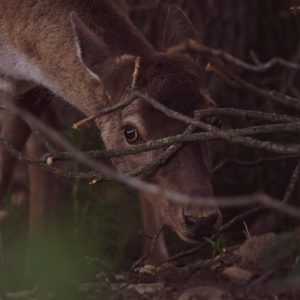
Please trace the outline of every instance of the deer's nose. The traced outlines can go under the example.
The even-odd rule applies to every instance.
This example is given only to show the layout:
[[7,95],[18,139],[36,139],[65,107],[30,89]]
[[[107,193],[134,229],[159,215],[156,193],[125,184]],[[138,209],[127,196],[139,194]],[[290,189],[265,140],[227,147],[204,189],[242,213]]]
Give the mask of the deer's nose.
[[215,225],[218,219],[218,217],[217,213],[213,213],[213,214],[206,216],[197,217],[185,215],[184,217],[186,225],[190,233],[192,238],[198,239],[200,238],[209,236],[214,233],[216,229]]

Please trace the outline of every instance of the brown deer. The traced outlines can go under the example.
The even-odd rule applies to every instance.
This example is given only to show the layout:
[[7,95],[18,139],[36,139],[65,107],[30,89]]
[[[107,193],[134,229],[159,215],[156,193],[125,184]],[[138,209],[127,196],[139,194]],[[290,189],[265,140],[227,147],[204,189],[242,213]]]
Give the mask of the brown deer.
[[[155,50],[129,20],[123,1],[95,0],[18,0],[10,1],[0,0],[1,5],[0,18],[0,87],[16,104],[38,116],[47,110],[47,99],[42,99],[34,89],[38,86],[42,86],[74,106],[88,116],[94,115],[104,108],[117,103],[127,96],[137,55],[141,60],[139,74],[136,83],[137,88],[147,93],[168,107],[186,115],[193,116],[194,110],[206,108],[210,105],[203,93],[205,89],[203,77],[204,70],[191,58],[186,55],[165,53]],[[167,117],[139,98],[122,110],[97,118],[96,123],[99,128],[106,148],[114,148],[128,146],[184,132],[186,125]],[[168,163],[145,177],[148,181],[168,189],[197,196],[212,196],[210,150],[207,144],[194,143],[186,145],[172,157]],[[154,212],[159,211],[163,222],[169,225],[183,239],[189,242],[194,242],[213,233],[221,224],[221,215],[217,207],[208,209],[195,206],[186,206],[175,204],[168,199],[155,197],[149,194],[142,194],[142,198],[148,200],[143,202],[145,232],[150,235],[154,235],[161,219]],[[164,38],[164,49],[189,39],[198,39],[197,34],[185,13],[178,6],[173,6],[169,9]],[[29,127],[17,116],[8,113],[2,129],[2,136],[17,148],[22,149],[30,133]],[[136,155],[112,159],[113,163],[118,170],[125,172],[151,161],[164,150],[156,150]],[[1,198],[5,194],[15,160],[6,152],[2,151],[3,166],[2,171]],[[164,242],[162,236],[159,241],[161,246],[152,259],[157,261],[165,257]]]

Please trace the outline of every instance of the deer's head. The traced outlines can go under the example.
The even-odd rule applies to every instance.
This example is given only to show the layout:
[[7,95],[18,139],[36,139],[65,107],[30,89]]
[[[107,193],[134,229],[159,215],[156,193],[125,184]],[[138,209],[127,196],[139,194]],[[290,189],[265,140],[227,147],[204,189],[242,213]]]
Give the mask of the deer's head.
[[[195,110],[207,108],[211,105],[203,94],[205,89],[203,77],[204,71],[198,63],[189,56],[181,54],[170,54],[153,50],[135,31],[130,39],[128,34],[131,25],[129,23],[124,38],[123,45],[117,45],[111,40],[115,37],[107,38],[108,33],[104,34],[104,38],[95,34],[76,17],[72,18],[80,58],[89,72],[102,83],[106,105],[110,106],[117,103],[128,96],[128,88],[131,84],[137,54],[141,57],[141,61],[136,83],[136,87],[159,101],[166,106],[181,113],[192,117]],[[137,99],[123,109],[102,117],[96,121],[101,130],[103,140],[107,148],[114,148],[123,147],[182,133],[186,129],[187,125],[166,116],[141,99]],[[213,196],[211,180],[211,151],[207,143],[192,143],[184,146],[163,166],[146,176],[147,180],[167,189],[196,196]],[[213,233],[221,225],[221,215],[217,207],[209,208],[202,208],[198,206],[187,206],[175,204],[168,199],[155,197],[147,194],[145,196],[159,211],[164,222],[172,228],[184,239],[191,242]],[[177,6],[170,8],[165,30],[164,48],[183,42],[188,39],[198,38],[196,32],[188,18]],[[124,172],[132,171],[143,164],[149,163],[159,156],[164,150],[155,150],[149,152],[113,159],[113,164],[120,170]],[[132,45],[141,44],[143,49],[132,49]]]

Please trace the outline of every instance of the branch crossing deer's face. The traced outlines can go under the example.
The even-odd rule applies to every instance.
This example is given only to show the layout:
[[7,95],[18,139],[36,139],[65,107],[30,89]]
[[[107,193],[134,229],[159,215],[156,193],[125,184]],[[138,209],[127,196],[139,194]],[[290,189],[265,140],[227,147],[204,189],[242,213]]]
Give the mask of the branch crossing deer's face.
[[[185,55],[152,52],[153,55],[141,55],[140,67],[136,81],[136,88],[141,91],[151,96],[169,108],[188,116],[193,117],[195,110],[207,108],[211,105],[202,93],[204,89],[204,70],[191,58]],[[106,148],[116,148],[130,146],[165,137],[183,133],[187,125],[166,116],[141,99],[137,99],[123,109],[97,119]],[[73,21],[79,50],[83,62],[91,73],[102,82],[105,94],[109,96],[109,106],[116,104],[128,96],[128,88],[132,83],[132,75],[135,68],[136,55],[125,53],[118,55],[110,55],[108,48],[101,39],[92,32],[79,20],[75,17]],[[153,172],[143,176],[146,180],[170,190],[195,196],[213,196],[211,181],[211,151],[207,143],[192,143],[185,145],[170,158],[166,164]],[[159,211],[164,222],[176,231],[180,237],[189,242],[193,242],[210,235],[217,230],[221,223],[221,215],[217,206],[213,208],[204,208],[194,205],[187,206],[175,204],[171,200],[164,198],[158,198],[148,194],[145,196]],[[173,7],[169,14],[165,38],[165,47],[192,37],[194,30],[183,12]],[[156,159],[166,149],[160,149],[139,154],[113,159],[114,165],[123,172],[129,172]],[[176,18],[178,27],[171,23],[172,14]],[[181,37],[178,25],[183,28]],[[170,33],[169,28],[173,28]]]

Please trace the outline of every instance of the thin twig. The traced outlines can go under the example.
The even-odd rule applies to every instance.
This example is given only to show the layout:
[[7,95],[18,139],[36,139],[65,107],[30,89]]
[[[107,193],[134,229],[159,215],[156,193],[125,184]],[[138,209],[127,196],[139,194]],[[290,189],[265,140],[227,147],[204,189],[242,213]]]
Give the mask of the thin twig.
[[134,270],[142,265],[145,261],[149,260],[153,257],[155,249],[156,249],[159,238],[163,232],[165,228],[165,225],[163,225],[156,233],[151,239],[152,239],[150,247],[147,252],[146,255],[143,256],[137,261],[132,265],[131,270]]
[[132,77],[132,79],[131,88],[135,88],[136,87],[136,83],[138,79],[139,74],[141,65],[141,57],[139,56],[137,56],[135,60],[134,71]]
[[[35,117],[26,111],[15,107],[6,102],[5,103],[9,110],[17,114],[25,121],[30,123],[38,128],[52,140],[55,140],[59,146],[72,153],[74,159],[106,177],[116,180],[125,184],[128,186],[143,192],[149,193],[156,196],[169,199],[180,205],[196,205],[204,208],[213,207],[217,204],[221,207],[238,207],[252,205],[257,203],[280,212],[294,218],[300,219],[300,210],[297,208],[278,201],[268,195],[259,193],[235,197],[195,197],[180,193],[171,191],[150,183],[142,181],[136,178],[131,178],[119,172],[117,172],[99,162],[94,160],[80,152],[75,150],[74,148],[67,140],[54,130],[40,121]],[[200,125],[209,129],[211,128],[215,131],[214,127],[201,122]]]
[[300,155],[289,155],[285,156],[281,156],[269,157],[260,158],[256,160],[250,161],[243,161],[232,159],[225,159],[218,164],[213,168],[213,173],[216,173],[227,165],[231,165],[231,164],[243,167],[251,167],[259,165],[272,163],[275,162],[280,162],[288,160],[292,160],[299,159]]
[[293,172],[289,182],[288,186],[286,190],[282,201],[283,203],[287,203],[289,200],[294,190],[296,185],[299,178],[300,166],[300,162],[299,160]]
[[[241,89],[246,90],[260,97],[267,99],[272,100],[290,108],[294,108],[295,109],[300,110],[300,100],[280,93],[276,91],[271,91],[263,89],[251,83],[246,81],[226,68],[219,65],[218,67],[211,68],[211,70],[214,74],[222,79],[225,78],[226,82],[234,87],[238,87]],[[226,74],[226,76],[220,76],[220,74]]]
[[[103,150],[93,150],[84,152],[85,155],[97,158],[104,158],[121,157],[167,147],[171,145],[194,142],[206,142],[219,138],[216,134],[209,132],[200,132],[202,133],[184,134],[180,134],[175,136],[167,137],[153,141],[149,141],[145,143],[138,145],[123,148]],[[226,133],[232,134],[231,133],[243,136],[277,133],[299,132],[300,128],[300,123],[290,123],[286,124],[272,124],[248,127],[249,128],[222,130]],[[257,141],[257,143],[251,147],[282,154],[291,154],[300,153],[300,146],[296,145],[283,145],[271,143],[268,144],[262,141]],[[40,159],[45,162],[49,156],[54,160],[68,160],[72,159],[72,155],[67,152],[61,152],[54,155],[50,154],[46,154]]]
[[[217,128],[217,127],[211,125],[184,115],[168,108],[154,99],[148,95],[138,91],[135,91],[136,95],[150,104],[156,109],[160,111],[169,117],[204,130],[215,134],[219,138],[232,143],[242,145],[248,147],[260,149],[264,150],[273,151],[277,153],[286,154],[287,146],[269,142],[270,141],[259,141],[250,137],[242,137],[231,132],[226,132]],[[297,148],[296,152],[288,153],[292,154],[298,153],[300,149],[299,146],[292,146]]]
[[[157,159],[150,163],[137,168],[133,171],[130,172],[126,175],[131,176],[137,176],[153,171],[159,167],[167,163],[168,160],[181,148],[183,144],[181,143],[182,144],[173,145],[169,146]],[[188,134],[192,132],[193,128],[190,126],[184,131],[183,136],[187,136]]]
[[264,72],[275,66],[281,66],[289,69],[293,69],[299,71],[300,69],[300,65],[296,63],[285,60],[281,58],[276,57],[264,63],[260,63],[255,65],[254,64],[250,64],[242,60],[241,60],[225,51],[218,49],[211,48],[203,45],[194,40],[190,40],[186,42],[172,47],[167,50],[169,53],[176,53],[185,52],[188,50],[190,50],[207,54],[221,58],[224,60],[244,69],[253,72]]
[[[164,138],[160,140],[147,142],[147,143],[136,146],[121,148],[114,150],[98,150],[83,152],[86,155],[97,158],[106,158],[126,156],[161,148],[168,146],[172,146],[162,154],[154,161],[146,165],[141,166],[134,170],[128,172],[128,176],[137,176],[152,171],[157,167],[166,163],[167,160],[180,148],[180,144],[190,142],[204,142],[213,139],[213,134],[209,133],[201,133],[191,134],[185,133],[177,136]],[[106,178],[93,172],[84,172],[62,171],[48,164],[50,158],[52,162],[62,160],[70,160],[74,157],[72,153],[65,152],[59,153],[60,152],[46,154],[40,159],[34,159],[21,153],[6,141],[0,138],[0,144],[12,155],[18,159],[25,162],[36,165],[48,171],[64,177],[80,180],[93,180],[98,181],[106,179],[109,180],[112,178]],[[256,126],[243,129],[231,130],[241,135],[254,133],[258,134],[270,132],[279,132],[283,129],[291,129],[291,131],[298,131],[300,128],[296,127],[289,128],[289,123],[285,126],[279,124],[275,125]],[[244,164],[250,164],[245,162],[244,162]]]
[[245,120],[246,119],[254,119],[273,123],[277,123],[286,122],[291,123],[300,121],[300,118],[288,116],[289,115],[283,115],[274,113],[270,113],[259,111],[245,110],[233,108],[213,108],[211,109],[205,109],[199,110],[195,112],[196,117],[201,119],[206,117],[213,116],[219,116],[223,117],[224,116],[237,117]]
[[33,129],[32,132],[37,138],[44,146],[47,150],[50,153],[54,155],[55,155],[56,152],[57,154],[57,150],[55,148],[46,137],[42,134],[41,133],[39,130]]
[[122,101],[121,101],[118,103],[117,104],[105,109],[98,113],[94,115],[84,119],[74,124],[73,124],[72,128],[77,129],[90,123],[96,119],[104,115],[114,112],[127,106],[138,97],[135,96],[137,95],[131,94]]

